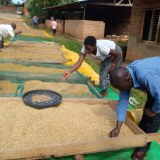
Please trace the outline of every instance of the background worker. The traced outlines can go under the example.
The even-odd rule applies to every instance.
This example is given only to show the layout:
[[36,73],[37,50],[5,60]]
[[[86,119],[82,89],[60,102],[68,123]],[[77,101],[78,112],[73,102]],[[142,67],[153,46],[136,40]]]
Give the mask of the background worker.
[[31,19],[33,20],[33,24],[34,28],[38,28],[38,16],[35,16]]
[[21,31],[19,31],[14,33],[14,31],[16,28],[16,24],[14,23],[10,23],[12,24],[0,24],[0,52],[2,47],[3,49],[4,45],[4,38],[5,38],[9,36],[13,38],[15,36],[23,32]]
[[106,91],[108,87],[109,77],[109,72],[115,68],[115,66],[119,65],[121,63],[122,59],[122,52],[120,47],[112,41],[108,40],[96,40],[96,38],[92,36],[88,36],[84,41],[84,46],[82,47],[80,56],[78,60],[73,66],[72,68],[64,73],[64,79],[66,79],[70,76],[72,72],[76,71],[81,65],[87,54],[93,54],[94,57],[100,60],[101,60],[100,69],[100,86],[102,91],[101,94],[103,96],[107,96],[108,94],[108,92]]
[[57,27],[57,22],[52,16],[51,21],[51,29],[54,37],[56,35]]
[[[115,129],[110,132],[110,136],[113,137],[117,137],[119,134],[122,124],[125,120],[126,113],[131,89],[132,87],[137,88],[145,89],[147,93],[147,100],[144,109],[143,115],[141,120],[139,126],[144,132],[149,133],[153,133],[157,132],[160,126],[160,66],[160,57],[153,57],[151,58],[147,58],[142,60],[138,60],[130,64],[127,68],[121,67],[117,67],[112,71],[110,73],[110,81],[111,85],[115,87],[116,89],[120,90],[120,95],[119,93],[120,98],[116,109],[117,115],[117,124]],[[134,153],[131,155],[132,160],[143,160],[146,154],[150,147],[151,143],[146,143],[148,144],[144,147],[140,147],[135,149]]]

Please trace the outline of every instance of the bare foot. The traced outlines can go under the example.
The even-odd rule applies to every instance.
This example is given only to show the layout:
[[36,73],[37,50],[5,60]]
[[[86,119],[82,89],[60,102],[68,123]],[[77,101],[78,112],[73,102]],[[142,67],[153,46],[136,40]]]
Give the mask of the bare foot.
[[106,91],[102,91],[101,94],[103,96],[108,96],[108,92]]

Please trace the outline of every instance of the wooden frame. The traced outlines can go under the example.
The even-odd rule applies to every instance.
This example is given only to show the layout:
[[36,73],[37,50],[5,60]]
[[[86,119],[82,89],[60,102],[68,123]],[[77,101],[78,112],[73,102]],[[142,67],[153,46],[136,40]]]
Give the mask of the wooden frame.
[[[50,145],[40,146],[27,148],[11,149],[0,149],[0,159],[19,159],[21,158],[26,159],[50,157],[52,155],[56,157],[66,156],[70,155],[74,155],[92,153],[108,151],[113,150],[117,150],[125,148],[129,148],[141,146],[145,146],[147,142],[156,141],[160,141],[160,134],[156,133],[152,134],[146,134],[140,129],[130,120],[127,117],[126,121],[126,125],[136,134],[131,137],[132,136],[121,137],[109,138],[105,138],[97,140],[81,142],[71,143],[62,144]],[[81,102],[88,104],[92,104],[94,105],[95,103],[100,104],[109,104],[113,109],[115,105],[115,101],[108,101],[104,99],[90,99],[86,98],[80,99],[64,98],[63,101],[76,103]],[[9,101],[16,102],[21,101],[21,98],[0,98],[0,103],[5,103]],[[123,143],[126,142],[128,143]]]

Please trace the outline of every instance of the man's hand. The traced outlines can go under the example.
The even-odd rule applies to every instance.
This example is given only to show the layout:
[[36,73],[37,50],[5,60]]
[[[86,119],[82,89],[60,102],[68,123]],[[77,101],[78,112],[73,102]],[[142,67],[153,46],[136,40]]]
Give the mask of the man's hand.
[[148,116],[148,117],[152,117],[156,115],[155,111],[154,113],[150,108],[145,108],[144,110],[144,114]]
[[117,127],[111,131],[109,135],[109,137],[117,137],[118,136],[120,132],[120,128],[118,127]]
[[22,33],[22,31],[17,31],[19,32],[15,32],[15,36]]
[[66,71],[63,76],[62,80],[66,80],[71,74],[71,72],[70,71]]

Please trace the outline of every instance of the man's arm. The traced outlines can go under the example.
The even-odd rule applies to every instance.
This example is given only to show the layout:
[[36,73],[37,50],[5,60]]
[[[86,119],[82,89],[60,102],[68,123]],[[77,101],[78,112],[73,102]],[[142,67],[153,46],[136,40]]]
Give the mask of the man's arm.
[[70,76],[72,72],[76,71],[81,65],[83,61],[85,58],[86,54],[82,54],[82,52],[77,62],[73,65],[71,69],[70,69],[64,73],[63,80],[65,80]]
[[115,129],[114,129],[111,131],[109,136],[112,137],[117,137],[119,135],[121,127],[124,121],[125,121],[126,115],[128,104],[129,99],[130,95],[130,91],[122,91],[124,92],[120,92],[119,96],[120,98],[116,109],[117,117],[117,123]]
[[121,58],[121,52],[114,50],[111,49],[109,53],[109,55],[116,57],[115,58],[115,59],[112,63],[110,69],[111,72],[118,63]]
[[14,37],[15,36],[22,33],[22,31],[18,31],[14,33]]

